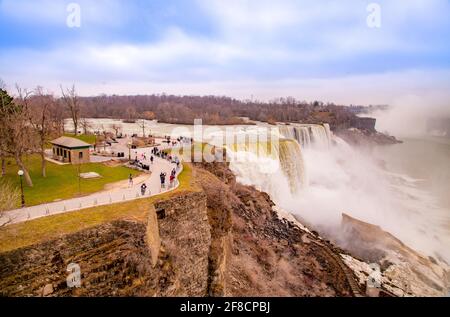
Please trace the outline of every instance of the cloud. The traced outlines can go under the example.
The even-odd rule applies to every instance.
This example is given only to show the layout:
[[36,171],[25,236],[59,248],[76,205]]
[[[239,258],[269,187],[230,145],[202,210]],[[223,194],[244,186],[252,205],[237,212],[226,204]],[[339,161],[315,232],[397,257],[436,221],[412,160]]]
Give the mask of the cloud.
[[124,6],[124,2],[117,0],[98,0],[94,1],[84,0],[2,0],[0,3],[0,12],[9,18],[17,22],[27,25],[36,25],[40,26],[47,25],[54,25],[64,27],[66,26],[66,20],[69,14],[67,9],[69,4],[74,3],[79,5],[81,10],[82,23],[88,25],[107,26],[116,27],[121,25],[129,19],[129,10],[130,6]]
[[[235,96],[247,97],[252,94],[265,99],[282,95],[355,103],[393,100],[395,93],[404,94],[415,90],[432,89],[448,82],[441,74],[449,69],[450,46],[441,37],[450,30],[447,15],[450,11],[449,2],[440,0],[379,1],[382,9],[382,29],[369,29],[366,24],[366,2],[326,0],[318,2],[308,1],[280,0],[276,2],[264,0],[193,0],[188,4],[174,0],[168,4],[110,0],[90,1],[78,1],[82,9],[82,28],[59,36],[42,35],[42,41],[55,39],[51,46],[0,45],[0,74],[7,82],[32,83],[44,85],[71,82],[80,83],[86,93],[94,93],[93,87],[113,93],[112,88],[125,92],[121,87],[127,87],[130,92],[142,92],[150,87],[157,89],[186,92],[185,86],[198,93],[217,90]],[[27,29],[39,29],[41,25],[57,26],[66,21],[65,5],[70,1],[35,0],[3,0],[0,4],[0,13]],[[13,38],[27,37],[21,33],[11,33]],[[432,84],[422,81],[430,76]],[[210,89],[199,85],[212,85]],[[419,73],[424,77],[411,75]]]

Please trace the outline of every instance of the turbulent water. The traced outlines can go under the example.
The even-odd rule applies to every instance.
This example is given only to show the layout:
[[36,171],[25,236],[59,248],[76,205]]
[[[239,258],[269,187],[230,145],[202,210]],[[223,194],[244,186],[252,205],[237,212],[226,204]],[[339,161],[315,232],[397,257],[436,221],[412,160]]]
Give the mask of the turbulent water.
[[[343,212],[363,221],[376,225],[393,234],[409,246],[425,254],[450,262],[449,215],[448,210],[437,199],[435,193],[421,186],[422,180],[415,178],[404,171],[395,170],[385,161],[391,159],[387,154],[382,161],[384,151],[380,149],[370,153],[352,148],[342,140],[332,135],[327,126],[315,125],[283,125],[279,127],[280,136],[296,141],[295,144],[284,141],[275,156],[260,156],[250,164],[243,162],[232,162],[231,166],[242,183],[255,185],[270,194],[274,200],[280,207],[293,213],[324,232],[338,235]],[[240,156],[252,156],[251,152],[240,151]]]
[[301,189],[306,183],[306,174],[304,168],[303,156],[300,145],[294,140],[282,139],[278,142],[263,142],[239,144],[234,144],[228,147],[228,153],[234,157],[229,157],[233,169],[243,183],[256,186],[261,190],[271,194],[276,197],[283,195],[287,192],[291,195],[297,195]]
[[319,125],[311,125],[293,124],[288,125],[283,125],[279,126],[280,133],[283,137],[295,140],[304,148],[316,147],[323,148],[327,148],[330,146],[331,138],[331,133],[329,124]]

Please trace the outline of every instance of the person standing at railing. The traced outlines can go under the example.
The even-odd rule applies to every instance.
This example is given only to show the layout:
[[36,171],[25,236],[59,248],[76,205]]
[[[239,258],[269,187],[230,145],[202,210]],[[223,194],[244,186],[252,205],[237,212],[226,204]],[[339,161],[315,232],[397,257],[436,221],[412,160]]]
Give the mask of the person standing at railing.
[[144,182],[141,186],[141,192],[142,196],[144,196],[147,188],[147,186]]
[[165,184],[166,174],[165,172],[161,172],[160,177],[161,185],[161,189],[165,188]]
[[131,173],[129,176],[129,187],[132,187],[133,185],[133,177]]

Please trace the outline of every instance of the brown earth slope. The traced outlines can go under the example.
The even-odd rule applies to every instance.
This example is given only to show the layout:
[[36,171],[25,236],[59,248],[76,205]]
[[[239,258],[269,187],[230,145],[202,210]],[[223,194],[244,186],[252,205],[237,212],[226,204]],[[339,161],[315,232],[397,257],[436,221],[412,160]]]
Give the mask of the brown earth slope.
[[214,296],[343,296],[360,295],[354,279],[353,274],[336,256],[340,251],[314,235],[279,217],[273,209],[273,204],[268,195],[253,188],[236,183],[234,176],[225,164],[200,164],[201,168],[195,169],[195,177],[203,188],[207,196],[209,218],[211,226],[212,242],[210,256],[210,282],[209,295]]

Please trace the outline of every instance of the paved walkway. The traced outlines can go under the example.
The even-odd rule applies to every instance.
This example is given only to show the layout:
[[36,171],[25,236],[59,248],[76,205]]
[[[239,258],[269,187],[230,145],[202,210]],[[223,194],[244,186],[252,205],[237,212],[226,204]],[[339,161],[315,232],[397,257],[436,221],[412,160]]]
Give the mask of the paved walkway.
[[[151,173],[147,173],[140,177],[138,177],[131,187],[128,183],[128,180],[118,184],[111,189],[86,196],[24,208],[5,212],[0,219],[0,226],[23,222],[47,216],[70,212],[97,206],[105,205],[145,198],[158,195],[162,193],[174,190],[180,185],[177,179],[171,188],[169,188],[169,179],[171,172],[177,166],[166,160],[156,157],[154,163],[151,167]],[[166,180],[166,188],[162,189],[159,176],[161,172],[167,173]],[[143,196],[141,193],[141,186],[143,182],[147,185],[147,191]],[[177,172],[177,176],[182,170],[182,164]]]

